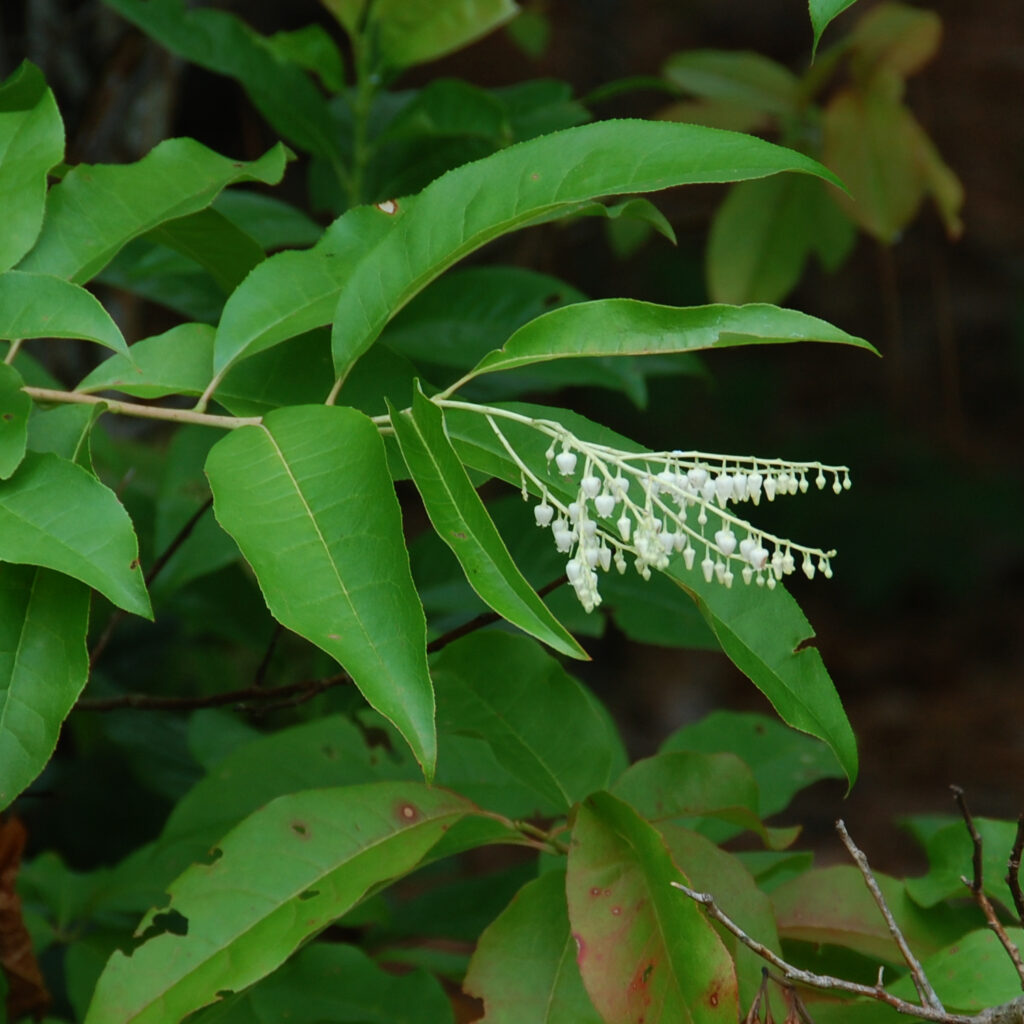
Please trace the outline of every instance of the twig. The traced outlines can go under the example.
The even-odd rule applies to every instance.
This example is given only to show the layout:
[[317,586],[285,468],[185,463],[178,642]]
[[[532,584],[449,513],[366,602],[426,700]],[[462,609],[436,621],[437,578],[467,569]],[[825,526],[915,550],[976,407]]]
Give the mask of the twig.
[[1011,893],[1016,911],[1021,924],[1024,925],[1024,895],[1021,890],[1020,873],[1022,854],[1024,854],[1024,812],[1018,818],[1016,836],[1008,863],[1008,872],[1006,881]]
[[255,685],[230,691],[200,697],[162,696],[143,694],[129,694],[108,698],[81,698],[76,705],[76,710],[107,711],[129,708],[144,710],[189,710],[237,704],[239,710],[247,710],[246,701],[277,701],[262,707],[268,710],[302,703],[332,688],[349,683],[351,679],[347,673],[341,673],[323,679],[302,681],[271,688]]
[[235,429],[245,426],[262,424],[261,417],[238,417],[210,414],[189,410],[145,405],[107,398],[81,392],[70,392],[44,388],[26,386],[21,389],[35,400],[46,403],[70,404],[104,404],[109,413],[152,419],[209,426],[225,429]]
[[870,986],[835,977],[807,971],[790,964],[764,945],[751,937],[719,908],[711,894],[698,892],[674,880],[671,885],[686,894],[690,899],[704,907],[705,911],[735,936],[741,943],[781,972],[785,981],[798,983],[819,990],[842,992],[850,995],[867,997],[886,1004],[898,1012],[940,1024],[990,1024],[990,1019],[983,1015],[971,1016],[951,1013],[929,1006],[921,1006],[894,996],[878,985]]
[[[428,643],[426,649],[428,654],[433,653],[445,647],[456,640],[477,630],[502,620],[503,617],[494,612],[485,612],[441,635]],[[542,598],[567,582],[567,578],[563,575],[548,583],[536,592]]]
[[[836,821],[836,829],[844,845],[855,862],[907,965],[922,1004],[936,1011],[944,1012],[944,1007],[927,978],[920,963],[912,951],[890,910],[865,856],[852,840],[843,821]],[[875,988],[881,989],[881,977]]]
[[983,890],[983,846],[982,839],[977,830],[966,803],[963,788],[951,784],[950,789],[961,813],[972,842],[972,860],[973,882],[965,882],[975,894]]
[[283,626],[278,622],[275,627],[262,659],[255,673],[253,681],[253,687],[262,689],[269,666],[283,631]]
[[[270,688],[263,686],[263,677],[276,641],[276,633],[251,686],[230,691],[200,697],[162,696],[147,694],[128,694],[107,698],[81,698],[75,705],[77,710],[108,711],[129,708],[140,710],[189,710],[238,704],[238,710],[248,710],[245,701],[259,702],[258,709],[264,713],[305,703],[327,690],[352,681],[346,672],[319,680],[311,680]],[[430,642],[425,650],[432,654],[465,635],[501,620],[501,616],[491,611],[480,615]],[[93,659],[102,651],[115,620],[113,615],[112,620],[98,642]],[[539,589],[538,594],[543,596],[565,583],[564,576]]]
[[[1024,990],[1024,960],[1018,947],[1010,938],[999,919],[983,887],[982,866],[983,842],[967,806],[963,790],[957,786],[950,786],[972,840],[974,876],[972,881],[962,876],[961,880],[971,893],[975,901],[984,914],[987,924],[995,934],[1013,964]],[[1014,847],[1019,862],[1020,853],[1016,841]],[[1018,839],[1022,830],[1018,823]]]
[[766,995],[767,985],[769,978],[769,973],[767,968],[762,968],[762,975],[761,982],[753,1002],[749,1010],[740,1024],[756,1024],[760,1019],[759,1013],[761,1004]]
[[[212,497],[206,500],[193,514],[174,537],[168,546],[154,562],[144,578],[146,587],[149,588],[171,558],[188,538],[202,517],[212,506]],[[90,653],[89,658],[90,671],[93,668],[107,646],[116,627],[126,614],[120,609],[115,609]]]

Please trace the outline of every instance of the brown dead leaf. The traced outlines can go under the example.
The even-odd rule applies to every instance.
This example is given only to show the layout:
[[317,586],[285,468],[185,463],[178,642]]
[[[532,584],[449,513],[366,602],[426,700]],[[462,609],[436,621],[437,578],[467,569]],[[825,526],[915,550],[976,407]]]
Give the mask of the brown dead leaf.
[[8,1020],[16,1020],[29,1013],[39,1020],[51,1001],[36,959],[30,937],[23,921],[21,904],[15,885],[27,834],[24,826],[17,818],[9,817],[0,823],[0,965],[5,973],[8,989],[6,1007]]

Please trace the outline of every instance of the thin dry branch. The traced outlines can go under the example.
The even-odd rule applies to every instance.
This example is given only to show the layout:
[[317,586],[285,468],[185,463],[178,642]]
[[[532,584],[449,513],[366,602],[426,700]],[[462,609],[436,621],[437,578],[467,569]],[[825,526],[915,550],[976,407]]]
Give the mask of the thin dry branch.
[[148,694],[128,694],[107,698],[81,698],[76,705],[77,710],[108,711],[130,708],[140,710],[189,710],[230,705],[236,705],[238,710],[251,710],[258,701],[262,711],[303,703],[334,687],[347,684],[352,681],[346,672],[322,679],[301,681],[276,687],[250,686],[230,691],[202,696],[164,696]]
[[[712,895],[695,891],[674,880],[671,885],[702,906],[710,916],[721,924],[749,949],[780,971],[785,981],[824,991],[840,992],[853,996],[867,997],[886,1004],[898,1012],[924,1020],[947,1024],[994,1024],[981,1016],[960,1015],[916,1004],[892,995],[878,984],[871,986],[828,975],[822,975],[796,967],[750,936],[718,907]],[[1024,1015],[1019,1022],[1024,1024]]]
[[[1018,947],[1009,937],[983,887],[982,863],[983,853],[983,840],[975,825],[967,805],[963,790],[957,786],[950,786],[951,790],[963,817],[972,842],[973,854],[973,880],[960,877],[984,915],[988,925],[995,934],[1012,962],[1024,990],[1024,960]],[[1011,866],[1015,853],[1019,863],[1020,853],[1016,841],[1011,856]],[[1021,827],[1018,821],[1018,841],[1021,834]],[[1012,878],[1015,874],[1011,867],[1009,874]]]
[[[921,964],[910,948],[908,943],[892,914],[868,863],[866,856],[855,844],[849,834],[842,820],[838,820],[835,827],[843,843],[855,862],[907,965],[922,1004],[940,1012],[944,1012],[944,1007],[927,978]],[[876,987],[881,988],[881,977]]]
[[1006,881],[1011,893],[1020,924],[1024,925],[1024,896],[1021,889],[1020,873],[1022,856],[1024,852],[1024,812],[1018,818],[1016,836],[1008,863],[1008,872]]
[[[853,842],[843,823],[838,821],[837,831],[857,864],[911,971],[921,1002],[916,1004],[892,995],[883,988],[883,971],[880,967],[876,985],[871,986],[805,970],[789,963],[765,945],[750,936],[718,907],[712,895],[696,891],[679,882],[670,883],[704,908],[708,915],[722,925],[745,946],[781,972],[781,978],[765,974],[791,992],[793,1001],[787,996],[787,1003],[806,1024],[811,1024],[810,1017],[800,1001],[795,986],[800,985],[815,989],[868,998],[887,1005],[901,1014],[939,1024],[1024,1024],[1024,996],[971,1015],[948,1012],[944,1009],[889,909],[865,856]],[[995,915],[981,888],[981,840],[967,810],[962,791],[953,789],[975,843],[974,884],[964,879],[965,884],[986,903],[979,902],[991,925]],[[1010,876],[1017,877],[1024,844],[1024,814],[1018,821],[1017,838],[1010,861]],[[1007,937],[1003,945],[1016,966],[1020,964],[1020,953]],[[761,1000],[760,994],[747,1017],[748,1022]]]
[[[146,588],[150,586],[172,557],[188,538],[207,511],[212,507],[213,501],[211,496],[194,512],[168,546],[154,562],[144,578]],[[108,644],[114,631],[125,614],[121,609],[115,609],[89,655],[89,664],[92,669]]]

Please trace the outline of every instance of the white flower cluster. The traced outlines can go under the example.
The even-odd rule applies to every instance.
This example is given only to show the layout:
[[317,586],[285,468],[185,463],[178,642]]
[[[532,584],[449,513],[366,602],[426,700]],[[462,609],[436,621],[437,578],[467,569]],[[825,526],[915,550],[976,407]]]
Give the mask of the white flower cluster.
[[[653,569],[662,570],[677,556],[690,571],[698,564],[705,580],[731,587],[736,579],[773,589],[799,566],[809,579],[819,572],[831,579],[834,552],[804,546],[755,527],[733,510],[737,505],[807,492],[813,484],[819,491],[829,484],[836,495],[851,487],[848,467],[770,459],[733,457],[697,452],[631,452],[581,440],[557,421],[536,418],[511,409],[477,405],[439,396],[433,400],[441,407],[465,410],[485,417],[503,450],[520,471],[523,500],[531,501],[531,492],[542,497],[533,510],[538,527],[551,529],[556,549],[567,556],[566,575],[588,613],[601,603],[597,572],[626,571],[630,557],[636,570],[646,581]],[[527,465],[498,424],[499,419],[538,431],[549,439],[546,481]],[[566,502],[558,495],[575,494]]]
[[730,510],[738,504],[806,492],[812,483],[820,490],[830,481],[835,494],[851,486],[847,468],[777,460],[733,458],[694,452],[631,453],[581,441],[558,425],[545,422],[543,428],[553,439],[547,455],[550,470],[577,483],[576,499],[564,505],[532,473],[528,474],[543,496],[534,509],[537,526],[551,528],[556,548],[569,556],[565,574],[588,613],[601,603],[597,570],[609,571],[613,563],[620,574],[626,571],[628,553],[641,576],[648,580],[652,569],[665,569],[673,556],[679,555],[688,570],[698,563],[705,579],[731,587],[738,573],[744,583],[773,588],[783,577],[795,571],[797,561],[809,579],[819,570],[827,579],[832,575],[830,560],[836,552],[806,547],[758,529]]

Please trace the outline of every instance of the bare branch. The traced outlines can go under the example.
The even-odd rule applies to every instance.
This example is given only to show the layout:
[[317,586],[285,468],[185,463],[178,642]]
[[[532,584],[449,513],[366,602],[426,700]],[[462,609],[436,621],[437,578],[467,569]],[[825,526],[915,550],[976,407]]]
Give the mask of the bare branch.
[[1024,852],[1024,812],[1018,818],[1016,836],[1008,863],[1008,872],[1006,880],[1011,892],[1019,922],[1024,926],[1024,896],[1021,889],[1020,872],[1022,856]]
[[76,705],[77,710],[108,711],[129,708],[147,710],[189,710],[237,704],[237,710],[250,710],[250,702],[259,702],[260,710],[274,710],[303,703],[334,687],[348,684],[351,680],[347,672],[318,680],[308,680],[270,688],[257,685],[205,696],[163,696],[143,694],[129,694],[108,698],[81,698]]
[[[944,1013],[944,1008],[928,979],[920,963],[912,951],[890,910],[865,856],[852,840],[843,821],[839,819],[836,823],[837,831],[843,843],[855,862],[909,969],[922,1005]],[[880,973],[876,989],[882,989]]]
[[[198,508],[183,526],[162,554],[156,559],[144,578],[147,588],[150,586],[172,557],[191,534],[202,517],[212,506],[213,500],[211,496]],[[125,614],[121,609],[115,609],[89,655],[90,670],[93,668],[107,646],[114,631]]]
[[871,986],[804,970],[788,963],[766,946],[749,936],[718,907],[712,895],[695,891],[674,880],[670,884],[704,907],[705,911],[728,930],[744,945],[781,972],[785,981],[825,991],[841,992],[853,996],[862,996],[884,1003],[900,1013],[940,1024],[1011,1024],[1024,1024],[1024,1017],[1000,1019],[950,1013],[933,1007],[914,1004],[893,995],[877,985]]
[[983,863],[982,859],[983,849],[982,839],[976,828],[966,803],[963,788],[951,784],[950,789],[961,813],[971,839],[973,848],[972,862],[973,872],[973,882],[964,883],[975,893],[981,892],[983,887]]
[[[1012,962],[1024,989],[1024,960],[1018,947],[1009,937],[983,887],[982,865],[983,849],[983,840],[975,826],[967,805],[963,790],[957,786],[950,786],[971,838],[973,847],[973,864],[974,876],[972,881],[962,876],[961,879],[982,911],[990,928],[995,934]],[[1017,866],[1019,871],[1020,851],[1018,843],[1021,839],[1021,827],[1019,818],[1017,836],[1010,860],[1012,866],[1014,854],[1017,858]],[[1015,872],[1011,868],[1008,879],[1015,876]],[[1017,894],[1013,896],[1016,903]]]
[[[433,653],[445,647],[456,640],[477,630],[502,620],[502,616],[494,612],[485,612],[429,642],[426,649],[428,654]],[[567,577],[562,575],[544,586],[536,592],[542,598],[567,582]]]

